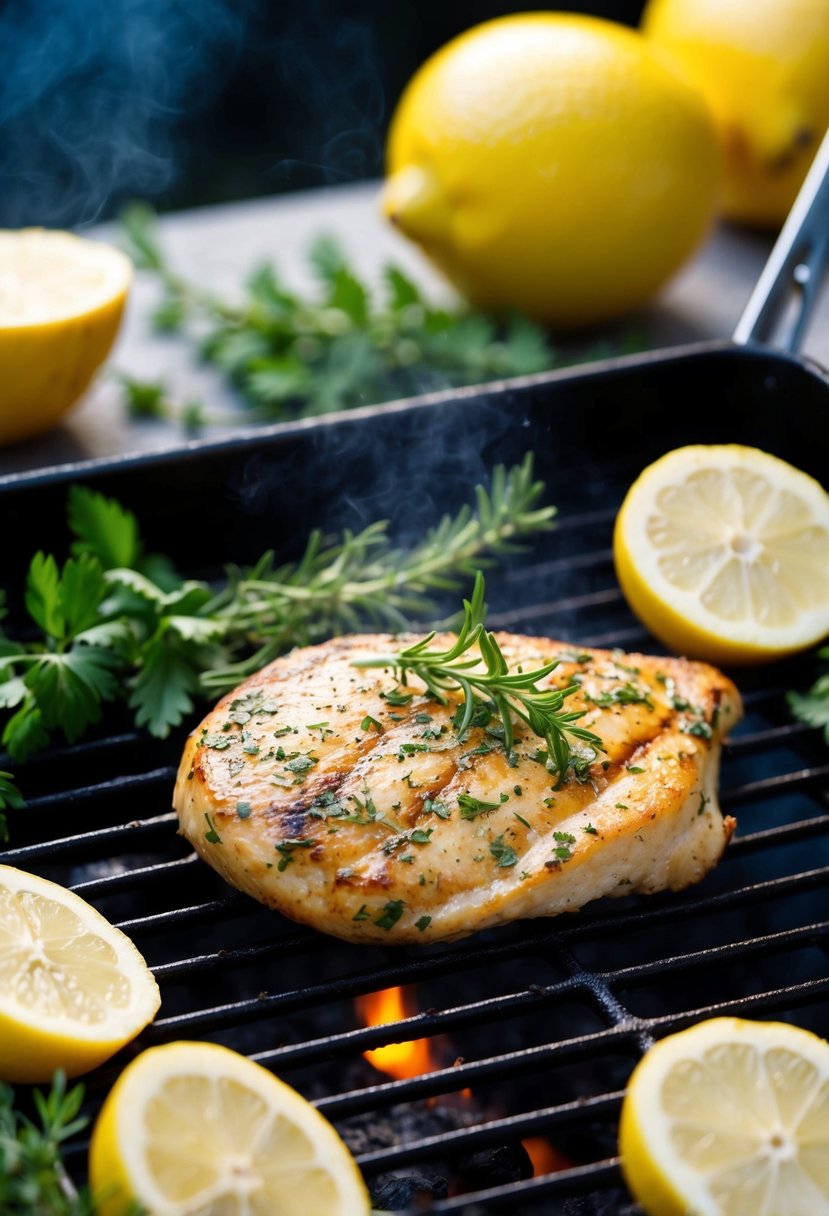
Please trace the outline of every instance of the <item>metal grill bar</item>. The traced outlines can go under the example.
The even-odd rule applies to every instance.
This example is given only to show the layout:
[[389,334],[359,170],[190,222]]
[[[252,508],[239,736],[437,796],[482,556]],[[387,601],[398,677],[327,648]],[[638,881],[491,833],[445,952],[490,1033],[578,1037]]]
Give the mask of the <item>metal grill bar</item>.
[[[621,1186],[614,1132],[627,1074],[652,1041],[709,1016],[812,1016],[829,994],[829,922],[822,912],[829,879],[829,825],[825,792],[829,771],[816,734],[787,716],[785,692],[804,685],[803,663],[745,675],[743,695],[749,722],[724,748],[722,806],[741,813],[740,830],[715,876],[682,894],[608,902],[553,921],[530,922],[438,949],[357,949],[292,925],[224,886],[177,835],[169,804],[177,751],[119,723],[114,733],[55,748],[30,769],[36,781],[19,843],[1,859],[50,874],[100,906],[143,949],[163,989],[163,1015],[143,1034],[139,1046],[199,1035],[228,1042],[298,1086],[347,1136],[354,1121],[397,1118],[402,1110],[425,1109],[427,1101],[473,1089],[473,1114],[457,1127],[408,1131],[402,1143],[359,1152],[359,1165],[373,1177],[545,1135],[557,1146],[579,1129],[584,1159],[555,1174],[435,1201],[433,1213],[545,1211],[553,1197],[606,1196]],[[654,642],[628,612],[614,579],[610,541],[615,509],[593,503],[578,481],[569,496],[574,508],[530,555],[489,581],[497,601],[491,626],[547,633],[579,646],[654,650]],[[414,1079],[388,1080],[361,1056],[376,1047],[423,1038],[432,1041],[438,1068]],[[393,986],[416,986],[422,1011],[383,1025],[363,1026],[353,1008],[354,999]],[[88,1079],[88,1109],[92,1114],[123,1063],[122,1057]],[[86,1146],[79,1141],[69,1153],[72,1169],[82,1176]],[[613,1216],[634,1216],[621,1190]],[[692,976],[694,1009],[678,982]],[[587,1154],[582,1145],[597,1128],[601,1134]]]

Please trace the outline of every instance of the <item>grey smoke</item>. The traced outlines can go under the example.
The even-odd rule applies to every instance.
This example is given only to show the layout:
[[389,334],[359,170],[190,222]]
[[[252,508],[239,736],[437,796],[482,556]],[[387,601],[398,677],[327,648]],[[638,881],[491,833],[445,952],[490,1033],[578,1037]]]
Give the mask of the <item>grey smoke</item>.
[[[191,174],[201,182],[210,181],[213,112],[233,75],[242,71],[253,84],[247,112],[235,113],[225,139],[244,147],[248,122],[264,126],[262,147],[256,149],[261,191],[353,179],[378,171],[384,106],[373,30],[362,20],[344,20],[331,0],[45,0],[0,0],[0,227],[25,225],[84,226],[109,213],[126,197],[163,198]],[[275,121],[271,130],[255,110],[258,88],[266,105],[278,96],[287,126]]]

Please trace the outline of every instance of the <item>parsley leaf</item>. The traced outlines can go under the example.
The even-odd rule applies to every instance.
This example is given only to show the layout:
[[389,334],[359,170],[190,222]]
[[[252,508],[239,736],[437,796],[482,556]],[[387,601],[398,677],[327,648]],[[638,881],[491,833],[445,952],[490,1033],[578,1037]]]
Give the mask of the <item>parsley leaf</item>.
[[[806,693],[791,691],[787,694],[787,702],[793,715],[810,727],[823,730],[825,742],[829,745],[829,672],[825,672],[817,679]],[[825,647],[817,652],[820,659],[829,659],[829,647]]]

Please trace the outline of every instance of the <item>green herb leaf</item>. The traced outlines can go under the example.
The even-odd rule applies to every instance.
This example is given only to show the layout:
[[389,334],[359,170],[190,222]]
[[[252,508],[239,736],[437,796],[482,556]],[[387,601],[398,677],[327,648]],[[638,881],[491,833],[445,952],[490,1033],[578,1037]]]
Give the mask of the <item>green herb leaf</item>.
[[402,915],[404,910],[404,901],[400,900],[394,900],[386,903],[380,917],[374,920],[374,924],[388,931],[392,929]]
[[490,843],[489,850],[495,860],[498,867],[513,867],[517,862],[518,858],[513,848],[506,844],[503,834]]

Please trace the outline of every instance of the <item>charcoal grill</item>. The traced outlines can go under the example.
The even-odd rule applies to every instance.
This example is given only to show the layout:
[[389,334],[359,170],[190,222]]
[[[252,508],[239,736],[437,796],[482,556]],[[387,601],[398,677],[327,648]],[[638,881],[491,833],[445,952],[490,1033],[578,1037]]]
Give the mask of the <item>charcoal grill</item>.
[[[184,730],[166,742],[151,741],[114,712],[101,730],[76,746],[57,747],[16,772],[30,804],[11,818],[12,846],[0,858],[71,886],[132,936],[156,973],[164,998],[159,1018],[130,1049],[88,1079],[88,1110],[93,1114],[120,1067],[141,1047],[177,1038],[206,1038],[234,1046],[278,1073],[312,1100],[354,1146],[368,1181],[441,1167],[448,1181],[427,1209],[435,1213],[633,1213],[620,1179],[614,1138],[623,1088],[633,1066],[652,1040],[716,1013],[785,1019],[829,1033],[827,752],[818,734],[790,720],[783,695],[814,680],[815,662],[809,656],[735,675],[746,701],[746,717],[725,750],[721,784],[723,809],[738,816],[739,831],[720,865],[701,885],[681,894],[605,901],[568,916],[504,927],[451,945],[418,948],[350,946],[296,926],[227,888],[177,835],[169,801]],[[27,559],[36,548],[63,551],[66,486],[75,480],[117,497],[139,515],[148,546],[170,553],[182,571],[201,577],[218,574],[224,561],[252,562],[266,547],[296,557],[311,525],[335,530],[385,516],[402,545],[465,500],[497,462],[514,463],[529,449],[559,511],[557,530],[510,558],[488,580],[492,625],[584,644],[659,652],[659,647],[630,614],[615,583],[610,552],[613,517],[626,487],[648,461],[681,442],[744,442],[763,447],[819,475],[824,469],[829,378],[795,357],[722,344],[605,363],[580,374],[560,373],[305,425],[285,426],[161,455],[43,471],[0,482],[5,582],[15,612]],[[561,1156],[557,1173],[494,1182],[464,1166],[476,1153],[544,1136]],[[433,1037],[442,1069],[410,1080],[388,1081],[361,1057],[366,1048]],[[391,1025],[363,1028],[353,998],[395,985],[415,985],[420,1012]],[[401,1135],[396,1116],[463,1093],[464,1117]],[[84,1177],[83,1144],[69,1153],[70,1171]],[[382,1144],[364,1129],[385,1120]]]
[[[202,1037],[235,1047],[286,1078],[339,1127],[374,1190],[387,1196],[421,1194],[411,1212],[564,1216],[634,1216],[616,1156],[616,1129],[625,1082],[652,1041],[712,1015],[786,1019],[825,1035],[829,1034],[829,761],[819,733],[790,720],[784,694],[815,679],[815,659],[805,656],[737,676],[747,715],[725,747],[721,785],[723,810],[739,817],[738,833],[715,872],[686,893],[598,902],[576,914],[503,927],[454,944],[418,948],[353,946],[295,926],[225,886],[176,834],[169,800],[185,730],[166,742],[150,741],[113,712],[100,732],[17,770],[29,807],[10,816],[14,844],[0,859],[71,886],[133,937],[154,971],[163,993],[160,1017],[129,1048],[89,1078],[87,1108],[92,1116],[126,1060],[150,1043]],[[758,347],[782,312],[795,347],[828,255],[829,141],[827,137],[732,343],[705,344],[356,412],[346,417],[267,428],[223,442],[195,443],[160,456],[93,462],[0,479],[5,582],[13,618],[32,551],[63,549],[66,487],[78,480],[116,497],[139,515],[147,545],[169,553],[183,573],[217,577],[224,562],[252,563],[269,547],[285,560],[299,555],[309,529],[338,530],[386,517],[401,546],[470,498],[472,485],[531,450],[560,514],[557,529],[508,559],[488,584],[492,626],[592,646],[661,651],[629,612],[615,581],[611,558],[612,525],[624,492],[645,465],[679,444],[737,442],[761,447],[825,479],[829,413],[829,375],[795,356]],[[383,1080],[361,1053],[381,1045],[425,1038],[434,1044],[435,1071],[406,1080]],[[361,1026],[354,998],[403,984],[416,986],[420,1012],[381,1026]],[[543,1137],[558,1168],[529,1178],[518,1144]],[[68,1152],[70,1171],[83,1178],[86,1146]],[[793,286],[802,306],[785,310]]]

